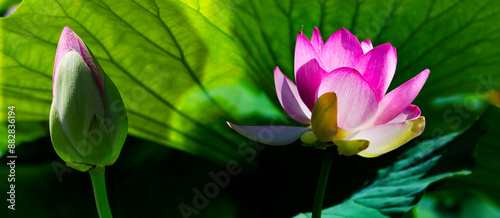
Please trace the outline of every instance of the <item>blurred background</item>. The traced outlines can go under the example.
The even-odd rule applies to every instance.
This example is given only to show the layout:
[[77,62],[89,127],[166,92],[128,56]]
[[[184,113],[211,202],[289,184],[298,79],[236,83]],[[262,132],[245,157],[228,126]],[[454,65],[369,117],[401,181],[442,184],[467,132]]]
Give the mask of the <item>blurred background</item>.
[[[300,142],[284,147],[262,146],[239,136],[226,125],[226,120],[241,125],[299,125],[282,110],[275,92],[272,70],[277,66],[293,81],[293,58],[296,34],[301,30],[310,38],[314,27],[318,27],[324,40],[340,28],[346,28],[361,41],[370,38],[374,46],[390,42],[398,51],[398,65],[390,90],[400,85],[425,69],[431,69],[430,77],[413,104],[418,105],[426,119],[426,129],[422,135],[396,151],[374,159],[336,156],[327,189],[325,207],[332,208],[332,215],[343,215],[339,211],[349,211],[344,216],[352,216],[362,209],[379,211],[381,215],[413,217],[500,217],[500,163],[497,157],[500,152],[499,134],[500,106],[500,50],[497,43],[500,38],[500,2],[493,0],[389,0],[318,0],[310,1],[288,0],[255,1],[245,0],[168,1],[156,0],[86,0],[24,1],[0,0],[0,40],[0,98],[2,115],[0,131],[6,141],[8,106],[16,105],[16,211],[7,210],[8,202],[4,201],[0,213],[2,217],[97,217],[89,174],[67,168],[54,151],[48,133],[48,120],[52,95],[52,72],[56,48],[62,28],[67,25],[84,41],[121,92],[129,116],[129,134],[118,161],[105,172],[111,210],[115,217],[186,217],[291,217],[311,209],[323,151],[302,147]],[[8,191],[7,143],[0,143],[0,189]],[[375,195],[370,202],[359,197],[384,186],[385,181],[394,193],[406,193],[387,200],[385,193]],[[229,173],[231,166],[236,169],[225,184],[217,179]],[[343,202],[345,207],[333,207]],[[348,202],[355,202],[361,209]]]

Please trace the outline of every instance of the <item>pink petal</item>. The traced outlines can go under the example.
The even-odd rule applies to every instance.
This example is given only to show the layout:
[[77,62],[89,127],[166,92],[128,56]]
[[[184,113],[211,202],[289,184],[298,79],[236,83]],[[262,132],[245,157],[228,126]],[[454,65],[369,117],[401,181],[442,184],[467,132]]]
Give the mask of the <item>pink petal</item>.
[[365,54],[372,49],[373,49],[373,46],[370,40],[371,39],[368,39],[364,40],[364,41],[360,43],[363,51]]
[[410,140],[420,135],[424,131],[425,125],[425,117],[420,117],[418,118],[398,123],[392,123],[380,125],[356,132],[342,139],[343,140],[369,140],[369,145],[367,149],[360,152],[359,155],[365,157],[375,157],[384,154],[393,150],[401,146]]
[[299,95],[296,85],[291,81],[282,73],[277,66],[274,71],[274,76],[277,95],[282,106],[289,116],[295,120],[301,123],[308,124],[310,123],[311,111],[307,107],[302,101]]
[[93,74],[97,84],[97,85],[103,95],[103,76],[101,70],[97,66],[93,58],[85,44],[83,42],[69,27],[65,26],[61,34],[57,48],[54,66],[53,73],[53,77],[54,77],[59,60],[66,51],[71,50],[78,52]]
[[80,45],[76,36],[72,30],[69,27],[65,26],[59,40],[57,49],[56,54],[53,72],[53,74],[55,74],[57,66],[59,60],[65,52],[69,50],[73,50],[77,52],[81,55],[81,52]]
[[393,90],[383,97],[379,104],[378,110],[372,123],[373,126],[387,123],[394,119],[406,109],[411,103],[415,98],[420,91],[428,77],[430,71],[426,69],[416,76],[400,86]]
[[240,134],[250,139],[260,143],[271,145],[285,145],[290,144],[297,140],[300,136],[311,129],[302,127],[280,126],[240,126],[227,122],[228,125],[234,130]]
[[351,34],[350,32],[343,28],[331,35],[321,50],[320,57],[321,55],[321,60],[325,66],[324,70],[331,71],[337,68],[344,67],[352,67],[357,59],[364,54],[360,44],[356,37]]
[[379,100],[383,98],[393,78],[396,68],[397,58],[395,49],[388,43],[375,47],[371,50],[359,58],[357,62],[355,63],[354,68],[362,73],[362,74],[373,87],[377,92]]
[[323,78],[327,73],[320,65],[316,59],[313,59],[301,66],[298,70],[296,76],[296,80],[297,86],[300,96],[302,100],[308,108],[312,111],[317,98],[320,96],[316,96],[318,88]]
[[302,65],[306,63],[312,59],[316,59],[322,67],[324,65],[323,64],[319,56],[314,47],[304,34],[300,32],[298,33],[295,51],[294,68],[294,76],[296,76],[298,70]]
[[311,44],[312,44],[318,54],[320,53],[323,46],[323,41],[319,30],[315,26],[311,40]]
[[400,113],[397,117],[390,121],[388,122],[391,123],[395,123],[402,122],[416,118],[420,116],[421,115],[421,111],[420,110],[417,106],[413,105],[411,105],[404,109],[402,113]]
[[378,102],[375,91],[366,79],[357,71],[351,68],[339,68],[328,74],[322,81],[318,89],[317,97],[327,92],[336,92],[338,99],[338,124],[340,128],[347,129],[355,129],[371,119],[375,115],[378,106]]

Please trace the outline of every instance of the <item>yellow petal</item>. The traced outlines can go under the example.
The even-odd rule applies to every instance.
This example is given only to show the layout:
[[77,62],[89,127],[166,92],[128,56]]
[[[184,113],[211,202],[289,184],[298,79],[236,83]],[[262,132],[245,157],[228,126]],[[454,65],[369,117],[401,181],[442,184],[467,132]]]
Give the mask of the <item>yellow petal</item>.
[[355,155],[369,147],[370,142],[367,140],[357,139],[359,140],[333,140],[333,142],[338,148],[339,155],[351,156]]
[[312,111],[311,124],[313,132],[319,141],[324,142],[328,142],[332,141],[335,137],[338,131],[337,120],[337,95],[333,92],[329,92],[320,96],[316,102]]
[[391,123],[377,126],[354,133],[343,139],[346,140],[362,139],[370,141],[370,146],[365,150],[357,154],[368,158],[376,157],[391,151],[398,148],[406,143],[410,140],[420,135],[423,131],[425,127],[425,117],[419,117],[414,119],[399,123]]
[[345,138],[351,134],[357,131],[353,130],[351,130],[343,129],[339,127],[338,130],[338,131],[335,137],[336,140],[340,140]]
[[361,152],[359,153],[358,154],[358,155],[366,158],[372,158],[377,157],[383,154],[372,154],[365,152]]
[[304,133],[300,138],[303,143],[310,145],[317,141],[317,139],[315,135],[314,135],[312,131],[308,131]]

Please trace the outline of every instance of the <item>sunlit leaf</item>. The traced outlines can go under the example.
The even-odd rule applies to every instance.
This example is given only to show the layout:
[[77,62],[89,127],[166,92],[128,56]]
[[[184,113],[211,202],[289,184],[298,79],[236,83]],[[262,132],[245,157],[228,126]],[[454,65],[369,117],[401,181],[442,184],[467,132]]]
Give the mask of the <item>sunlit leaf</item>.
[[240,158],[236,147],[242,140],[227,127],[224,121],[252,116],[280,119],[281,115],[252,79],[253,74],[248,74],[244,69],[244,51],[228,33],[228,18],[220,17],[220,27],[208,20],[204,15],[218,13],[221,9],[206,4],[200,12],[190,4],[181,2],[89,1],[24,1],[15,13],[9,17],[1,20],[1,74],[2,112],[5,105],[16,105],[19,121],[47,120],[51,101],[51,78],[57,42],[64,25],[70,26],[87,44],[120,91],[129,112],[129,132],[134,135],[173,147],[221,163]]

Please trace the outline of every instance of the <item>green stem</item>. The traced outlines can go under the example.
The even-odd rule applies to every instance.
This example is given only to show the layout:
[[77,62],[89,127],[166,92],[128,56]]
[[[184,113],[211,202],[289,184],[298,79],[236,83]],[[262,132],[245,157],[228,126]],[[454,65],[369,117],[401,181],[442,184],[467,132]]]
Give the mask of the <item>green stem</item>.
[[328,179],[332,163],[333,157],[332,153],[329,152],[325,150],[323,158],[322,166],[320,172],[316,189],[313,207],[312,214],[312,218],[320,218],[321,216],[322,209],[323,205],[323,201],[327,184]]
[[103,168],[94,168],[90,170],[89,170],[93,187],[95,199],[96,204],[99,215],[100,218],[111,218],[112,216],[108,201],[106,190],[105,177],[105,169]]

